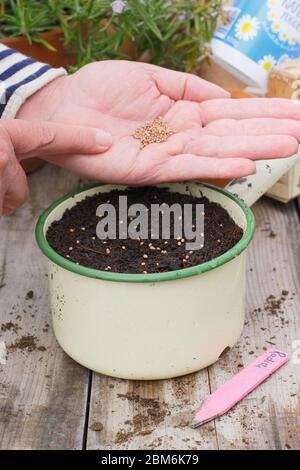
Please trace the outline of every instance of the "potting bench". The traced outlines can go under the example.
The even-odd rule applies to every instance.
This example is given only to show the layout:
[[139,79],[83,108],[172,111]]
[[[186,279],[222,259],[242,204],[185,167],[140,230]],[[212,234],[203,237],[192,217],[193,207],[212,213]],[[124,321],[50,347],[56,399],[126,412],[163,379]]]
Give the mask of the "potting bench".
[[[46,260],[35,245],[34,226],[39,213],[57,197],[86,183],[78,177],[48,165],[30,176],[31,200],[13,216],[0,220],[0,340],[5,342],[8,353],[6,364],[0,365],[0,449],[266,449],[300,449],[300,226],[299,211],[296,201],[286,205],[264,198],[253,207],[257,223],[257,231],[249,252],[247,273],[248,281],[246,322],[242,337],[236,346],[216,364],[198,373],[172,380],[149,382],[134,382],[106,377],[92,372],[78,365],[63,352],[55,340],[51,325],[47,280]],[[291,361],[248,396],[228,414],[195,430],[189,427],[194,412],[204,398],[265,349],[275,346],[290,353]]]

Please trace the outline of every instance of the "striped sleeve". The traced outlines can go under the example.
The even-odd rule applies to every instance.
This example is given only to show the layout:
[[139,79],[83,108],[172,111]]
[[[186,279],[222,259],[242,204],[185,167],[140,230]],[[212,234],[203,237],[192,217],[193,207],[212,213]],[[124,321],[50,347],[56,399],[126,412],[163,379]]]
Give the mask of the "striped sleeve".
[[58,77],[67,73],[64,68],[52,68],[51,66],[27,57],[15,50],[8,48],[0,43],[0,119],[10,119],[15,117],[22,104],[33,94],[48,83]]

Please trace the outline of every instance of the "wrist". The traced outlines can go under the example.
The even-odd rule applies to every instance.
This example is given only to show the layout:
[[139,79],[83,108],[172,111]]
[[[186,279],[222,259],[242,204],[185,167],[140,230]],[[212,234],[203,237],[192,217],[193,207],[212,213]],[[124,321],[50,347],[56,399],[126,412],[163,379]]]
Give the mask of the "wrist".
[[37,120],[50,121],[58,107],[62,102],[64,94],[64,91],[67,85],[66,83],[69,77],[64,75],[56,78],[37,91],[27,99],[18,111],[16,118],[27,120]]

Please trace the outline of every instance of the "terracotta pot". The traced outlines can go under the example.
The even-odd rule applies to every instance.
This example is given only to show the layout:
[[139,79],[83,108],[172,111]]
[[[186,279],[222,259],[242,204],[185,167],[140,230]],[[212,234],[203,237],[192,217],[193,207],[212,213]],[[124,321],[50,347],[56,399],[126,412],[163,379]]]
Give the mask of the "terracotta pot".
[[68,65],[69,61],[64,49],[63,40],[63,33],[61,29],[56,29],[42,34],[40,37],[50,43],[57,51],[51,51],[43,45],[39,43],[34,42],[30,44],[25,36],[21,36],[13,38],[3,39],[0,41],[9,47],[16,49],[22,53],[42,62],[48,63],[54,67],[59,67]]

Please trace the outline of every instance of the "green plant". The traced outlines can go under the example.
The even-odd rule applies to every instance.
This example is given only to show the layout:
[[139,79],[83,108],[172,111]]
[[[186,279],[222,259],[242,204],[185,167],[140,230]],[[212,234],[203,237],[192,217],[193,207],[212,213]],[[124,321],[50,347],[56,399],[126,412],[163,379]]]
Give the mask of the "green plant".
[[176,69],[192,71],[200,54],[204,52],[216,26],[217,20],[222,10],[222,0],[119,0],[115,1],[103,0],[47,0],[36,2],[25,0],[4,0],[5,11],[0,18],[0,26],[5,35],[13,35],[24,34],[29,41],[41,41],[40,33],[58,25],[63,29],[65,44],[76,56],[76,68],[95,60],[122,58],[128,58],[121,47],[130,42],[136,58],[140,58],[144,53],[152,63],[169,66]]
[[41,33],[50,30],[59,25],[54,10],[51,15],[49,15],[50,11],[49,7],[50,1],[35,2],[31,0],[1,0],[0,5],[0,37],[15,37],[23,35],[27,38],[30,45],[33,41],[41,43],[51,50],[55,49],[46,41],[41,37]]

